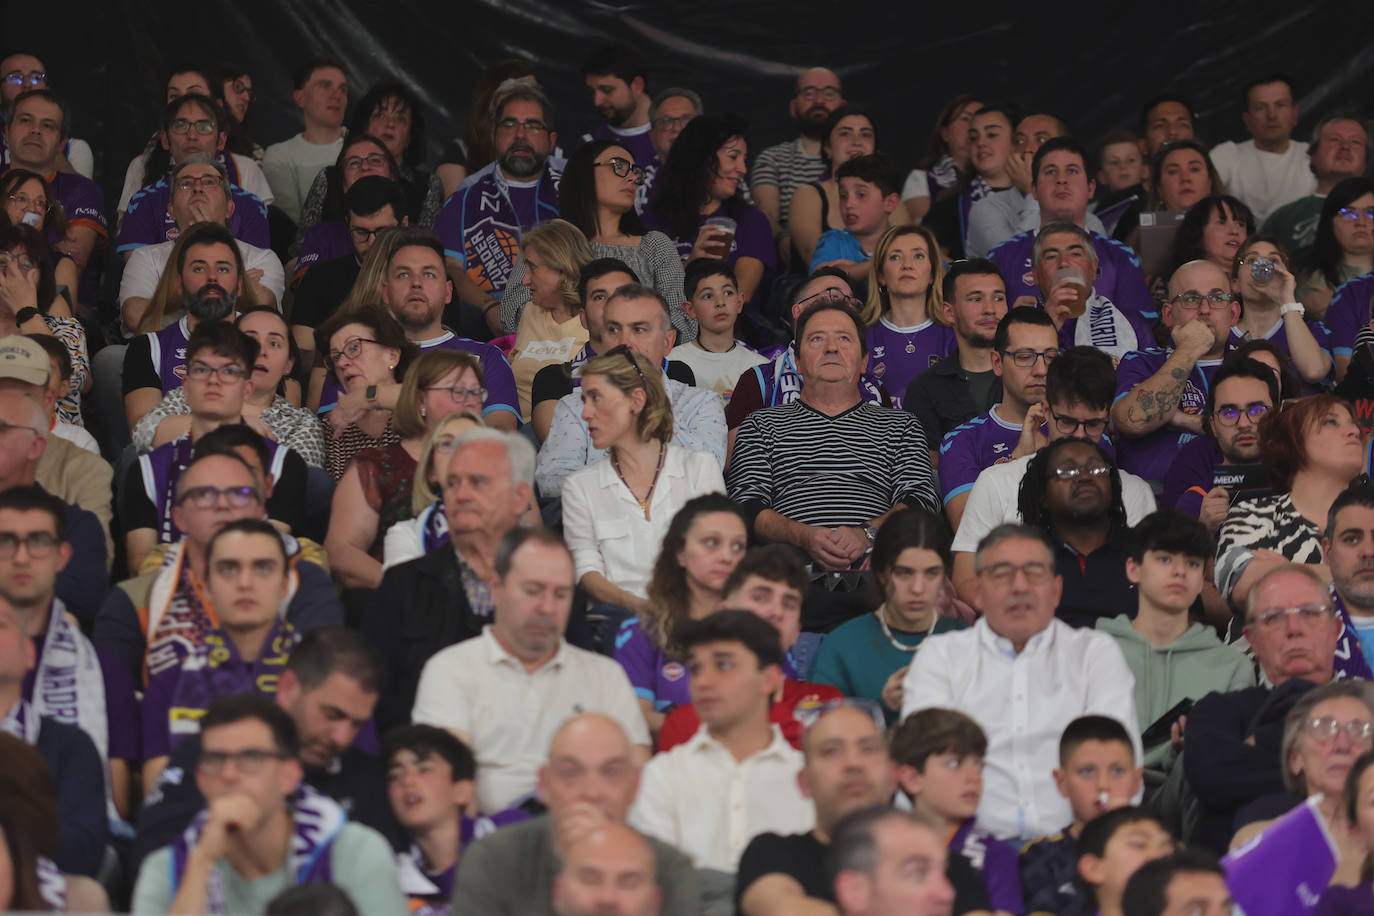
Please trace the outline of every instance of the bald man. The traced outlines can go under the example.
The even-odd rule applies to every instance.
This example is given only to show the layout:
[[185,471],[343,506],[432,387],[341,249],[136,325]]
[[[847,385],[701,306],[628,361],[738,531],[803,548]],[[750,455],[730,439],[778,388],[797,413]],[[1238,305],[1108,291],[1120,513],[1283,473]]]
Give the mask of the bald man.
[[756,158],[749,178],[750,190],[755,203],[769,217],[780,252],[788,250],[786,239],[792,195],[797,187],[819,180],[827,169],[821,155],[821,136],[823,127],[831,112],[844,103],[840,79],[834,72],[824,68],[811,68],[798,75],[788,113],[799,131],[798,137],[762,150]]
[[[451,916],[521,916],[554,913],[554,884],[563,860],[572,860],[576,845],[607,825],[623,825],[639,784],[639,768],[626,733],[615,721],[601,714],[590,713],[568,718],[554,734],[546,761],[538,773],[539,797],[548,808],[547,814],[505,828],[482,839],[465,851],[460,863],[451,906]],[[693,916],[700,912],[698,881],[689,859],[675,848],[652,838],[646,838],[655,858],[657,884],[662,890],[663,916]]]
[[654,851],[643,835],[625,825],[607,824],[582,836],[570,846],[554,883],[553,903],[556,916],[658,916],[662,897],[657,881]]
[[1161,309],[1161,321],[1170,332],[1170,347],[1136,350],[1125,355],[1118,367],[1117,392],[1111,415],[1120,436],[1117,440],[1120,467],[1148,480],[1162,480],[1183,442],[1202,433],[1202,416],[1211,379],[1219,367],[1240,314],[1239,302],[1231,293],[1230,281],[1224,270],[1210,261],[1195,260],[1178,267],[1168,283],[1168,296]]

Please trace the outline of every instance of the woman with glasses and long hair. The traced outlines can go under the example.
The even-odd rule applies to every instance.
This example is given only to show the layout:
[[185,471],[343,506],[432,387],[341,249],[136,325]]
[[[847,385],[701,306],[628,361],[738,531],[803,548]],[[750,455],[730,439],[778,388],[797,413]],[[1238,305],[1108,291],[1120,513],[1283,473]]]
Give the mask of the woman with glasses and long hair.
[[401,168],[382,139],[365,134],[353,134],[345,139],[334,164],[323,169],[303,203],[292,253],[298,256],[298,264],[292,282],[297,282],[308,266],[352,253],[353,248],[347,224],[347,209],[344,202],[344,195],[357,179],[371,175],[379,175],[400,183]]
[[406,368],[418,350],[405,336],[404,331],[383,305],[364,305],[348,311],[337,312],[321,325],[316,332],[317,347],[344,392],[335,405],[325,413],[320,421],[325,440],[326,468],[337,482],[353,456],[363,448],[391,446],[400,443],[401,436],[393,427],[393,409],[378,400],[378,386],[403,382]]
[[467,352],[436,349],[420,354],[408,368],[391,422],[399,443],[361,449],[355,454],[335,488],[329,528],[325,541],[335,579],[347,588],[376,589],[382,578],[383,537],[390,526],[413,517],[412,486],[422,453],[434,430],[450,415],[469,409],[481,409],[484,391],[481,367],[476,358]]
[[1309,317],[1320,319],[1325,317],[1333,292],[1344,283],[1374,269],[1374,183],[1364,177],[1352,177],[1339,182],[1327,196],[1323,204],[1312,249],[1308,257],[1309,272],[1298,290],[1299,299],[1307,309]]
[[1288,562],[1314,564],[1313,570],[1327,580],[1330,574],[1324,563],[1322,540],[1332,502],[1367,469],[1364,437],[1351,404],[1332,395],[1317,393],[1265,413],[1259,424],[1259,459],[1268,472],[1274,495],[1239,500],[1230,510],[1217,535],[1215,582],[1220,594],[1242,608],[1254,583],[1271,569]]
[[[559,189],[560,218],[579,230],[590,245],[592,258],[615,258],[629,266],[640,282],[653,287],[668,303],[680,341],[694,339],[697,325],[683,312],[683,263],[672,240],[660,230],[647,230],[634,208],[635,194],[645,177],[628,150],[609,138],[583,144],[567,161]],[[501,324],[506,331],[516,331],[526,303],[533,293],[523,282],[527,270],[523,250],[514,265],[502,297]]]
[[1297,301],[1297,281],[1291,268],[1287,252],[1277,237],[1260,235],[1247,238],[1237,251],[1231,274],[1231,286],[1241,303],[1241,315],[1231,334],[1233,340],[1267,339],[1289,354],[1293,368],[1308,387],[1308,393],[1316,393],[1331,374],[1333,366],[1330,333],[1322,323],[1305,321],[1305,310]]
[[659,372],[644,356],[622,345],[585,364],[581,378],[582,418],[587,425],[593,448],[607,452],[604,458],[566,478],[562,490],[564,529],[575,564],[578,582],[595,601],[642,613],[648,608],[647,589],[653,566],[671,519],[690,498],[712,492],[726,492],[720,466],[710,453],[689,451],[672,443],[674,415]]

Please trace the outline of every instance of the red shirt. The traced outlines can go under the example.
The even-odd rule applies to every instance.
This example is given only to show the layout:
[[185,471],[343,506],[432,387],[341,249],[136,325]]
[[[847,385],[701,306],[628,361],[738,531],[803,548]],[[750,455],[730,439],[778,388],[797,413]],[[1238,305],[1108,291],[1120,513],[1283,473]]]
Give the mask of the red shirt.
[[[785,679],[782,699],[771,706],[769,721],[780,726],[783,735],[795,749],[800,750],[804,727],[797,715],[798,710],[805,712],[829,700],[843,698],[842,692],[833,686]],[[675,708],[666,718],[660,731],[658,751],[663,752],[690,739],[701,725],[692,703]]]

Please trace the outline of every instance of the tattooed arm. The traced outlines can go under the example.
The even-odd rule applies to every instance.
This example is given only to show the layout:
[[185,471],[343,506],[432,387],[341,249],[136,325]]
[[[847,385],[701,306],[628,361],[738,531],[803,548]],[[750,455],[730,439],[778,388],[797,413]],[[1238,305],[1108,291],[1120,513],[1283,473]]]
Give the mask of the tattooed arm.
[[1118,430],[1127,436],[1136,437],[1146,435],[1159,429],[1174,420],[1178,412],[1179,399],[1196,362],[1211,350],[1215,337],[1210,327],[1197,319],[1173,330],[1175,349],[1156,373],[1136,386],[1113,405],[1112,417]]

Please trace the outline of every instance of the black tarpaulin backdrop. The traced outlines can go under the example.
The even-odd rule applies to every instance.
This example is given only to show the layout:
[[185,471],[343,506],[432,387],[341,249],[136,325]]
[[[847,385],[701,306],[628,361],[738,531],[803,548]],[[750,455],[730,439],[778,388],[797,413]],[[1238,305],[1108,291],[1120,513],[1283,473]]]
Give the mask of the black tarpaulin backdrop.
[[809,65],[829,65],[844,78],[846,96],[876,113],[880,148],[907,166],[924,151],[932,120],[945,97],[969,89],[988,101],[1010,99],[1064,116],[1081,139],[1093,140],[1111,128],[1134,126],[1141,102],[1162,91],[1180,91],[1195,99],[1200,131],[1209,142],[1243,138],[1236,99],[1247,78],[1278,69],[1291,74],[1297,85],[1304,135],[1321,110],[1353,103],[1369,111],[1374,87],[1374,15],[1365,4],[1347,2],[1183,4],[1132,3],[1018,4],[823,2],[796,0],[605,2],[590,0],[462,0],[446,3],[405,0],[289,0],[273,3],[191,0],[178,2],[8,3],[2,44],[9,48],[31,48],[43,58],[55,88],[72,101],[74,134],[90,141],[97,154],[97,178],[113,199],[129,162],[156,126],[168,67],[184,61],[234,60],[252,73],[258,95],[249,116],[250,135],[265,146],[299,131],[299,116],[290,99],[292,71],[308,55],[328,52],[347,63],[353,99],[384,77],[412,85],[425,103],[432,159],[444,141],[462,132],[475,81],[484,65],[509,56],[529,58],[554,102],[565,149],[596,120],[578,71],[588,51],[612,39],[632,43],[651,61],[650,90],[678,84],[699,90],[710,111],[737,111],[752,119],[751,152],[791,135],[786,109],[795,73]]

